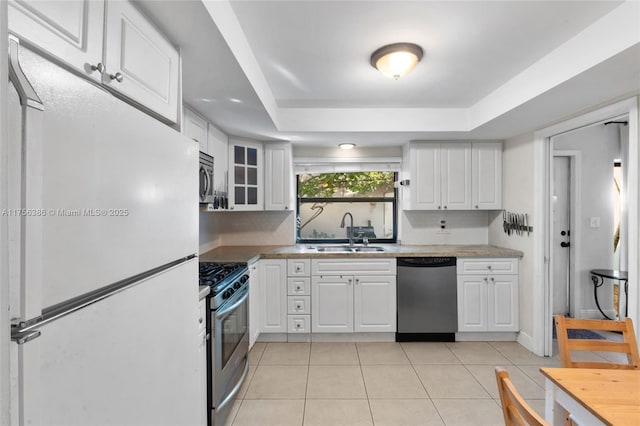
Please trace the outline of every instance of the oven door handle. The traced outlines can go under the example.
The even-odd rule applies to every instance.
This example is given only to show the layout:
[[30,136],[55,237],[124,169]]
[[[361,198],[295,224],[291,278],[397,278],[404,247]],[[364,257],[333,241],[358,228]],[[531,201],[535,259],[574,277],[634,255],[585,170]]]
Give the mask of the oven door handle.
[[244,293],[240,298],[240,299],[228,307],[227,307],[221,311],[215,313],[215,316],[216,320],[220,320],[226,316],[247,300],[249,293],[247,288],[243,289]]
[[245,363],[243,373],[240,379],[229,393],[215,408],[215,410],[219,411],[231,401],[239,391],[247,375],[249,368],[248,359],[246,355],[243,360]]

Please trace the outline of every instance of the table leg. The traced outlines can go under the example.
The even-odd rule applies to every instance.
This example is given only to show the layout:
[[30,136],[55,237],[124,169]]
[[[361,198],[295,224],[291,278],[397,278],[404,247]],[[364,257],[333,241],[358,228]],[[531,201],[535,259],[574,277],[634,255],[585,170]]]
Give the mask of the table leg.
[[564,408],[557,403],[556,394],[557,390],[553,382],[549,379],[545,377],[545,420],[551,425],[564,425],[565,421],[564,416],[565,412]]

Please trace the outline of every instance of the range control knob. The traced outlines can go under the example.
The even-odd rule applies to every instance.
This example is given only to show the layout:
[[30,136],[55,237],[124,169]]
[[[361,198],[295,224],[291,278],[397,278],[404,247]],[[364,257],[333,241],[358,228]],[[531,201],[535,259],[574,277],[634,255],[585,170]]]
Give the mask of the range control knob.
[[239,282],[235,282],[233,287],[235,288],[233,289],[239,289],[242,285],[242,283],[238,281]]
[[245,283],[249,278],[249,276],[247,275],[243,275],[240,279],[241,283]]
[[222,296],[223,299],[227,299],[231,297],[231,296],[234,292],[234,290],[230,288],[225,291],[224,292]]

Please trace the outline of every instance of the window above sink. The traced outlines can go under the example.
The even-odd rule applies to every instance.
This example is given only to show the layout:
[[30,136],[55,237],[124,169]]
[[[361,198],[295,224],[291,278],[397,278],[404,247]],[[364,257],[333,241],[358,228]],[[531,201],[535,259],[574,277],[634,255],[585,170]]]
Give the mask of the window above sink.
[[[349,243],[349,235],[351,234],[355,243],[395,243],[397,239],[397,192],[394,185],[398,173],[381,171],[360,171],[356,172],[322,173],[301,173],[297,175],[297,241],[301,243]],[[365,252],[385,251],[382,247],[375,248],[363,246],[353,247],[337,246],[318,246],[318,252]],[[349,223],[341,227],[341,219],[348,211],[353,217],[353,224]],[[343,251],[340,247],[346,247]]]

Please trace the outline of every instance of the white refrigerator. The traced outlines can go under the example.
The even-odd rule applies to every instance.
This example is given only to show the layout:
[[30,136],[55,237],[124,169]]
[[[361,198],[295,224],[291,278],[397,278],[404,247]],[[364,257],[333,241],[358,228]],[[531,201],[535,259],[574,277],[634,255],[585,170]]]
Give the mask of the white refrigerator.
[[191,425],[200,423],[201,386],[199,361],[197,260],[198,242],[198,145],[162,123],[121,100],[98,85],[88,81],[25,46],[10,41],[9,134],[10,191],[9,228],[10,317],[12,326],[11,361],[11,423],[25,425]]

